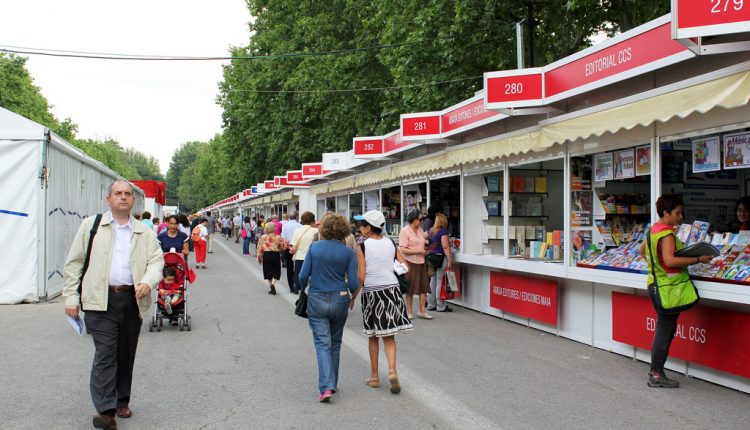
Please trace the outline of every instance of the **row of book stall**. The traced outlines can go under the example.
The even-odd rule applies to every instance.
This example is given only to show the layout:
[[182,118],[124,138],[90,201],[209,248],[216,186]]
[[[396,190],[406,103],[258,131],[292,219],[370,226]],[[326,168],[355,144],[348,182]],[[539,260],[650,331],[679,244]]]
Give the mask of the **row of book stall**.
[[646,262],[636,252],[651,224],[658,219],[654,204],[661,194],[680,194],[685,202],[685,220],[678,233],[687,244],[703,242],[713,245],[719,255],[710,263],[689,268],[703,301],[681,316],[667,368],[750,393],[750,234],[750,207],[743,208],[741,199],[750,193],[750,42],[748,22],[701,25],[700,21],[682,19],[677,10],[665,16],[542,68],[485,73],[484,89],[468,100],[436,112],[403,114],[400,129],[384,136],[355,137],[351,151],[323,155],[323,160],[246,190],[211,208],[272,216],[292,211],[312,211],[320,219],[328,210],[350,217],[376,208],[386,215],[387,233],[396,237],[410,211],[439,211],[447,215],[455,260],[462,266],[463,294],[455,304],[643,361],[649,361],[655,316],[646,291]]

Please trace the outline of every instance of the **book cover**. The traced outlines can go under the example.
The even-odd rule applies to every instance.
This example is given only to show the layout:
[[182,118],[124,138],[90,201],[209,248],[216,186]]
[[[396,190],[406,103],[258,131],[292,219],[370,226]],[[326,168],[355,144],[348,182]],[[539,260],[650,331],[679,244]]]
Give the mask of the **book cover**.
[[536,177],[534,180],[534,192],[537,193],[546,193],[547,191],[547,178],[545,177]]
[[525,226],[525,240],[536,240],[536,236],[535,227],[533,226]]
[[500,177],[496,175],[489,175],[491,176],[487,176],[487,183],[488,191],[492,193],[496,193],[500,191],[499,187]]
[[[525,246],[526,235],[525,233],[526,231],[524,226],[517,226],[515,227],[516,231],[516,240],[517,240],[519,244],[524,243]],[[519,249],[519,253],[521,253],[520,251]]]
[[722,240],[723,240],[723,236],[722,234],[717,232],[712,235],[711,244],[711,245],[715,246],[719,246],[723,245]]
[[487,208],[487,212],[489,216],[499,216],[499,201],[495,200],[487,200],[486,203]]
[[691,245],[698,242],[703,242],[707,234],[710,224],[707,222],[695,221],[692,226],[692,227],[688,241],[685,245]]
[[496,227],[496,238],[499,239],[504,239],[505,234],[504,233],[504,226],[500,225],[499,225],[497,226]]
[[615,199],[616,211],[617,214],[629,214],[629,210],[630,208],[628,195],[624,194],[619,194],[621,195],[617,195]]
[[524,192],[525,186],[525,181],[524,177],[520,176],[513,176],[515,177],[511,177],[512,183],[512,191],[515,192]]
[[549,245],[553,245],[553,232],[547,232],[546,235],[546,243]]
[[739,231],[738,236],[736,242],[737,245],[747,246],[750,242],[750,230],[742,230],[744,231]]
[[561,239],[562,239],[560,230],[554,230],[552,234],[552,245],[557,246],[555,247],[560,247],[561,243]]
[[533,193],[534,191],[534,177],[524,177],[524,192],[529,193]]
[[485,225],[486,234],[488,239],[496,239],[497,237],[496,235],[497,231],[495,227],[496,226],[489,225]]
[[517,239],[516,238],[516,228],[513,226],[509,226],[508,231],[508,239],[513,240]]
[[543,226],[536,226],[535,239],[540,242],[545,243],[546,243],[545,238],[545,227]]
[[[684,245],[689,239],[692,227],[692,225],[690,224],[681,224],[677,232],[677,236]],[[748,239],[750,239],[750,235],[748,235]],[[750,231],[747,232],[750,233]]]

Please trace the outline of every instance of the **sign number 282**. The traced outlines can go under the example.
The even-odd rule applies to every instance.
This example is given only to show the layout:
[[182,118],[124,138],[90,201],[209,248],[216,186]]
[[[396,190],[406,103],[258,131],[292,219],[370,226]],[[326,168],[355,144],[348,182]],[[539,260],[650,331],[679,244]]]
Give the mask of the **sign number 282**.
[[713,14],[723,13],[731,10],[738,11],[742,10],[744,5],[744,0],[710,0],[712,5],[711,12]]

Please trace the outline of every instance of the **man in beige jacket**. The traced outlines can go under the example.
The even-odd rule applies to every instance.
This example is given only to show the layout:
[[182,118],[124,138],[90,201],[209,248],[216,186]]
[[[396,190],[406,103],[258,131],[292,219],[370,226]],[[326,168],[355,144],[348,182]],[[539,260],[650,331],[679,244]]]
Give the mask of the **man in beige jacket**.
[[155,232],[137,221],[130,214],[134,201],[134,190],[129,182],[121,180],[113,183],[106,198],[110,211],[104,213],[93,241],[88,268],[84,276],[80,296],[78,289],[90,236],[95,217],[89,217],[81,224],[71,246],[64,269],[64,285],[65,311],[68,316],[78,318],[80,304],[85,312],[84,319],[88,333],[92,335],[95,347],[95,355],[90,378],[90,389],[93,402],[98,414],[93,419],[94,428],[112,430],[117,428],[114,415],[127,419],[133,414],[129,407],[133,367],[141,324],[152,303],[151,291],[156,288],[162,277],[163,257]]

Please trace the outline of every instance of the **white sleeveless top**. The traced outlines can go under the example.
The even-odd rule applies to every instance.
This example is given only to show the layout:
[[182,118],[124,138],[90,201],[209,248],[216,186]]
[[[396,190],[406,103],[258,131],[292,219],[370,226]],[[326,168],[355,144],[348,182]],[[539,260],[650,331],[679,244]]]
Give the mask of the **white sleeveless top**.
[[376,291],[388,288],[399,284],[393,269],[395,251],[395,247],[393,243],[390,239],[384,237],[379,240],[369,238],[363,242],[365,249],[365,258],[366,272],[364,280],[363,292],[369,292]]

